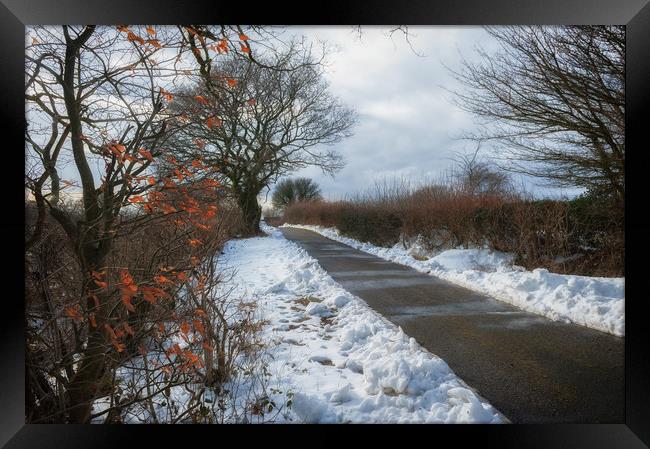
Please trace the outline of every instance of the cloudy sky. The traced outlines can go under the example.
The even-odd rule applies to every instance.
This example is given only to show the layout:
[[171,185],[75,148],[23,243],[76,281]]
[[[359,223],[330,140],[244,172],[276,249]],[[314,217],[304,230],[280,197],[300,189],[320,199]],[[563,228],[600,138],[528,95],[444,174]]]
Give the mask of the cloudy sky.
[[472,117],[451,103],[448,89],[457,86],[445,66],[458,68],[461,54],[468,58],[472,57],[476,45],[494,49],[496,44],[481,27],[456,27],[438,26],[409,28],[411,47],[401,32],[389,36],[389,27],[363,27],[360,40],[356,30],[348,26],[336,27],[307,27],[290,30],[316,40],[324,40],[338,49],[330,56],[326,73],[333,93],[358,112],[358,120],[353,136],[336,145],[346,160],[346,167],[333,178],[323,174],[316,168],[308,168],[297,173],[314,179],[319,183],[326,198],[336,199],[368,189],[376,181],[404,176],[414,180],[434,179],[449,166],[454,153],[473,150],[475,144],[458,139],[461,133],[472,126]]
[[[346,159],[346,167],[333,178],[323,174],[316,168],[303,169],[294,175],[310,177],[318,183],[326,199],[338,199],[372,188],[375,182],[405,177],[414,182],[437,179],[450,165],[455,154],[474,151],[476,144],[459,138],[463,132],[473,127],[473,117],[460,109],[451,102],[451,95],[447,90],[459,87],[445,66],[458,69],[462,56],[469,60],[476,57],[476,47],[480,46],[488,51],[497,49],[498,45],[482,27],[417,26],[409,27],[409,44],[401,33],[397,32],[390,36],[388,27],[363,27],[360,40],[356,28],[348,26],[334,27],[316,27],[290,28],[297,34],[303,34],[310,39],[326,41],[338,50],[330,56],[326,74],[333,93],[357,111],[359,120],[354,130],[354,136],[343,141],[336,146]],[[553,195],[570,192],[536,186],[532,180],[515,176],[515,181],[538,194]]]
[[[475,144],[459,138],[464,132],[473,128],[473,117],[453,104],[448,89],[459,88],[447,68],[459,69],[461,56],[471,60],[476,57],[476,47],[480,46],[489,51],[496,50],[497,44],[482,27],[420,26],[409,26],[409,44],[402,33],[397,32],[390,36],[389,27],[363,26],[360,35],[354,26],[312,26],[308,27],[289,27],[286,32],[315,41],[325,41],[335,51],[328,56],[326,74],[332,93],[357,112],[359,121],[353,130],[354,135],[335,145],[346,161],[346,167],[333,177],[322,173],[316,168],[304,169],[292,175],[310,177],[316,181],[327,199],[335,200],[371,189],[376,182],[406,177],[414,183],[435,179],[451,166],[454,155],[475,150]],[[571,194],[571,192],[540,188],[531,181],[515,177],[514,181],[541,195]],[[268,204],[271,195],[264,195],[261,199],[263,204]]]

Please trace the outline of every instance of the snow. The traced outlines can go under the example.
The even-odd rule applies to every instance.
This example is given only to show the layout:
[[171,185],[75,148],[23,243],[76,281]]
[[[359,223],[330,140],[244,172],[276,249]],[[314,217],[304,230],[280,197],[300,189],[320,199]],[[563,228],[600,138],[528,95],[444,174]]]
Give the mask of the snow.
[[234,276],[226,282],[234,293],[256,299],[261,314],[268,322],[263,331],[270,355],[271,387],[284,392],[293,392],[292,402],[286,413],[278,417],[278,422],[333,423],[502,423],[508,420],[456,376],[443,360],[427,351],[395,325],[376,313],[362,300],[346,291],[328,275],[308,253],[296,244],[285,239],[277,229],[262,225],[269,236],[228,241],[217,267],[224,270],[235,269]]
[[484,249],[451,249],[422,261],[423,250],[416,243],[406,249],[400,243],[390,248],[380,247],[340,235],[336,229],[317,226],[287,224],[286,226],[311,230],[331,239],[387,260],[405,265],[491,296],[497,299],[514,305],[524,310],[542,315],[554,320],[574,323],[619,336],[625,336],[624,278],[611,278],[556,274],[541,268],[529,271],[512,264],[512,255]]

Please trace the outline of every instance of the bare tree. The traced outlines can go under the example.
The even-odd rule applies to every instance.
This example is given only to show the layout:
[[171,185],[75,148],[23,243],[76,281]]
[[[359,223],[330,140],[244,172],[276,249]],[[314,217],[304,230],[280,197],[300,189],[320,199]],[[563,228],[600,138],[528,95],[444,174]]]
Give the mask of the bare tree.
[[[213,58],[226,54],[255,64],[247,37],[241,27],[201,27],[201,33],[211,28],[215,42],[201,37],[193,27],[107,26],[30,27],[26,55],[26,187],[35,201],[35,219],[28,225],[26,247],[28,264],[35,268],[34,300],[28,312],[28,346],[34,350],[28,357],[30,416],[38,422],[89,422],[93,403],[115,376],[116,370],[138,351],[138,343],[153,339],[161,346],[179,330],[177,324],[158,331],[158,326],[180,314],[180,305],[172,303],[154,305],[158,299],[176,298],[181,286],[197,273],[197,264],[209,259],[225,236],[215,231],[216,197],[210,167],[182,166],[170,159],[163,161],[169,139],[184,123],[167,111],[167,103],[174,101],[169,86],[180,79],[202,79],[206,77],[191,44],[194,38],[209,46]],[[59,226],[65,233],[65,267],[56,267],[42,258],[47,241]],[[131,238],[143,242],[143,229],[159,234],[158,245],[129,259]],[[70,208],[65,193],[77,186],[81,207]],[[185,350],[174,359],[177,368],[195,356]],[[124,404],[111,402],[110,410],[119,410]],[[63,284],[56,273],[67,274]]]
[[488,31],[501,45],[501,50],[492,55],[480,49],[481,62],[463,62],[462,68],[453,74],[467,89],[456,93],[459,106],[484,119],[482,131],[470,137],[483,141],[496,141],[499,152],[505,155],[505,168],[543,179],[556,186],[576,186],[606,192],[622,205],[625,191],[624,178],[625,145],[624,138],[625,103],[625,29],[621,26],[580,26],[558,27],[538,26],[489,27]]
[[273,206],[277,209],[282,209],[292,203],[299,201],[304,201],[321,199],[322,197],[319,186],[314,181],[308,178],[296,178],[294,179],[285,179],[276,184],[272,198]]
[[355,119],[354,113],[329,93],[327,84],[323,78],[321,66],[302,62],[310,58],[292,46],[287,52],[265,57],[264,64],[253,64],[238,58],[223,60],[213,67],[209,84],[200,84],[191,89],[177,92],[178,101],[174,103],[174,112],[182,115],[186,121],[174,144],[176,155],[183,160],[199,160],[208,165],[217,166],[225,185],[230,188],[245,217],[246,226],[245,233],[254,234],[258,232],[261,213],[257,198],[261,191],[282,176],[306,166],[318,166],[325,172],[332,173],[343,167],[341,155],[327,147],[348,136]]
[[[166,122],[159,117],[163,106],[162,94],[156,90],[154,59],[160,47],[156,42],[149,42],[132,31],[108,29],[98,32],[98,27],[89,25],[38,28],[33,30],[32,44],[26,51],[27,69],[26,97],[31,121],[26,133],[27,148],[41,170],[33,177],[26,173],[26,180],[36,200],[39,216],[34,235],[27,244],[32,244],[39,234],[46,210],[64,229],[77,257],[82,275],[82,296],[85,300],[83,311],[78,315],[93,316],[95,326],[89,326],[87,338],[76,369],[70,371],[66,386],[69,420],[73,422],[84,422],[89,419],[91,402],[98,387],[98,380],[104,375],[107,340],[104,329],[116,320],[108,292],[95,286],[93,275],[105,269],[107,257],[120,228],[124,229],[121,212],[134,199],[152,186],[137,181],[147,171],[166,136]],[[68,184],[80,183],[83,209],[79,214],[72,214],[60,205],[61,179],[59,169],[71,159],[74,165],[76,180],[64,181]],[[50,127],[49,137],[45,139],[42,128]],[[93,164],[104,165],[98,170],[93,169]]]
[[459,154],[454,160],[455,164],[451,167],[449,175],[451,185],[463,192],[472,195],[503,195],[513,191],[511,182],[507,173],[500,170],[492,164],[479,156],[480,142],[474,153]]

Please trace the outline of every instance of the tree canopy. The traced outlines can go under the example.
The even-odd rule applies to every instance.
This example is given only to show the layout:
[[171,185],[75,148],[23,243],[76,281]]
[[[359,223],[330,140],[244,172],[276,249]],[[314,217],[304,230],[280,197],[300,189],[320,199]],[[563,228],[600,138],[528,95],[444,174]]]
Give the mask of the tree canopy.
[[482,118],[482,130],[469,136],[480,141],[493,142],[504,168],[536,177],[556,186],[580,187],[607,192],[622,204],[625,188],[624,176],[625,148],[625,28],[621,26],[575,26],[563,27],[533,26],[488,27],[488,31],[502,46],[496,53],[480,52],[479,62],[465,61],[461,69],[453,73],[466,89],[455,94],[458,105]]
[[277,209],[283,209],[290,204],[299,201],[304,201],[317,200],[322,198],[321,192],[319,186],[312,180],[308,178],[297,178],[293,179],[284,179],[276,184],[272,198],[273,206]]
[[[355,114],[330,93],[322,73],[322,67],[301,50],[292,48],[284,52],[267,58],[264,65],[257,65],[238,58],[224,59],[211,68],[211,85],[199,85],[177,92],[177,100],[171,108],[174,114],[179,114],[186,123],[175,137],[173,151],[180,160],[194,160],[198,158],[208,165],[217,166],[223,183],[229,188],[243,211],[249,233],[258,233],[261,210],[256,198],[262,191],[279,178],[305,166],[316,166],[331,174],[343,167],[342,156],[330,147],[351,134],[351,129],[355,121]],[[296,60],[311,62],[289,70]]]

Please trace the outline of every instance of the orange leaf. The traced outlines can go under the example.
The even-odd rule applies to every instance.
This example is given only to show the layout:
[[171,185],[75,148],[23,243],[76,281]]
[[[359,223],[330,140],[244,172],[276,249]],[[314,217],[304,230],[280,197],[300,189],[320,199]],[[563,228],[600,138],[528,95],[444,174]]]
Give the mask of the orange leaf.
[[111,326],[109,324],[105,324],[104,327],[107,332],[112,340],[114,340],[117,338],[115,333]]
[[130,41],[135,41],[142,45],[143,43],[144,45],[144,39],[131,31],[128,31],[127,35],[127,39]]
[[151,304],[155,304],[157,298],[161,297],[165,297],[169,296],[165,291],[157,287],[143,286],[141,290],[143,294],[143,299]]
[[156,34],[156,33],[155,29],[151,26],[147,26],[146,29],[147,33],[152,36],[155,36]]
[[144,44],[144,39],[131,31],[128,31],[127,35],[127,39],[130,41],[133,41],[137,42],[142,45]]
[[194,327],[197,331],[203,335],[205,335],[205,328],[200,320],[196,320],[196,318],[193,322]]
[[121,156],[126,150],[125,146],[121,144],[114,144],[109,146],[109,150],[114,154],[117,156]]
[[220,185],[220,183],[216,180],[209,178],[203,181],[204,184],[209,187],[219,187]]
[[212,351],[213,349],[207,342],[203,342],[205,343],[202,343],[202,347],[206,350],[208,351]]
[[200,229],[204,231],[209,231],[210,229],[210,227],[201,223],[194,223],[195,226]]
[[135,309],[131,302],[132,296],[131,296],[127,294],[123,294],[121,298],[123,304],[124,304],[128,311],[135,313]]
[[108,287],[108,283],[106,282],[100,281],[96,279],[94,279],[95,284],[100,287],[102,288],[106,288]]
[[146,43],[150,44],[155,48],[159,49],[163,47],[162,46],[157,39],[149,39],[145,41],[147,42]]
[[69,307],[65,309],[65,314],[72,319],[77,322],[82,322],[83,318],[77,306],[73,307]]
[[145,158],[150,161],[153,161],[153,158],[152,153],[144,149],[140,149],[139,148],[138,153]]
[[164,177],[163,180],[165,187],[170,188],[176,188],[176,186],[170,178]]
[[222,124],[222,120],[217,117],[209,117],[206,119],[206,123],[207,127],[211,129],[213,126],[220,127]]
[[241,49],[244,53],[248,53],[250,52],[250,48],[246,45],[242,43],[241,45],[240,43]]
[[124,344],[117,342],[119,341],[114,340],[113,342],[112,340],[112,345],[115,347],[116,351],[120,353],[124,351],[126,347]]
[[190,331],[190,327],[188,323],[187,322],[183,322],[180,326],[180,329],[182,333],[187,335]]
[[185,167],[181,167],[180,170],[185,176],[192,178],[193,176],[192,172],[191,172]]
[[172,94],[164,89],[162,88],[160,88],[160,93],[165,97],[167,101],[171,102],[173,99],[173,94]]
[[164,212],[168,214],[176,213],[178,211],[173,206],[167,203],[162,203],[161,202],[160,207],[163,211]]
[[154,277],[154,279],[155,281],[160,284],[164,284],[166,283],[173,284],[174,282],[168,278],[163,275],[158,275]]
[[134,331],[129,324],[125,322],[123,325],[124,329],[129,335],[133,336],[135,335]]
[[249,99],[247,102],[248,104],[252,106],[256,104],[256,100],[254,99]]
[[134,203],[140,203],[145,202],[145,200],[142,196],[138,195],[134,195],[128,199],[129,202]]
[[189,350],[187,350],[187,349],[183,351],[183,354],[188,360],[190,362],[193,364],[198,364],[200,358]]
[[207,105],[209,102],[206,98],[200,95],[197,95],[193,98],[195,98],[195,100],[204,105]]
[[247,41],[249,39],[246,35],[242,33],[242,34],[239,35],[239,39],[242,41]]
[[202,242],[198,239],[192,239],[188,240],[188,242],[191,246],[196,247],[202,245]]
[[220,52],[218,53],[226,53],[229,51],[228,46],[228,41],[224,38],[223,40],[222,38],[217,46],[217,50]]
[[93,299],[95,307],[95,309],[99,309],[100,305],[99,304],[99,300],[97,296],[93,294],[89,294],[90,298]]
[[120,279],[123,284],[128,285],[133,284],[133,279],[128,270],[129,269],[123,269],[121,270],[120,271]]
[[234,87],[237,83],[237,80],[232,78],[229,78],[225,81],[227,81],[227,83],[230,87]]
[[149,185],[153,185],[152,186],[156,184],[156,179],[153,177],[149,177],[148,180]]
[[131,312],[135,312],[135,309],[131,302],[132,298],[138,292],[138,288],[128,270],[123,270],[120,272],[121,284],[120,289],[122,294],[121,299],[126,308]]

